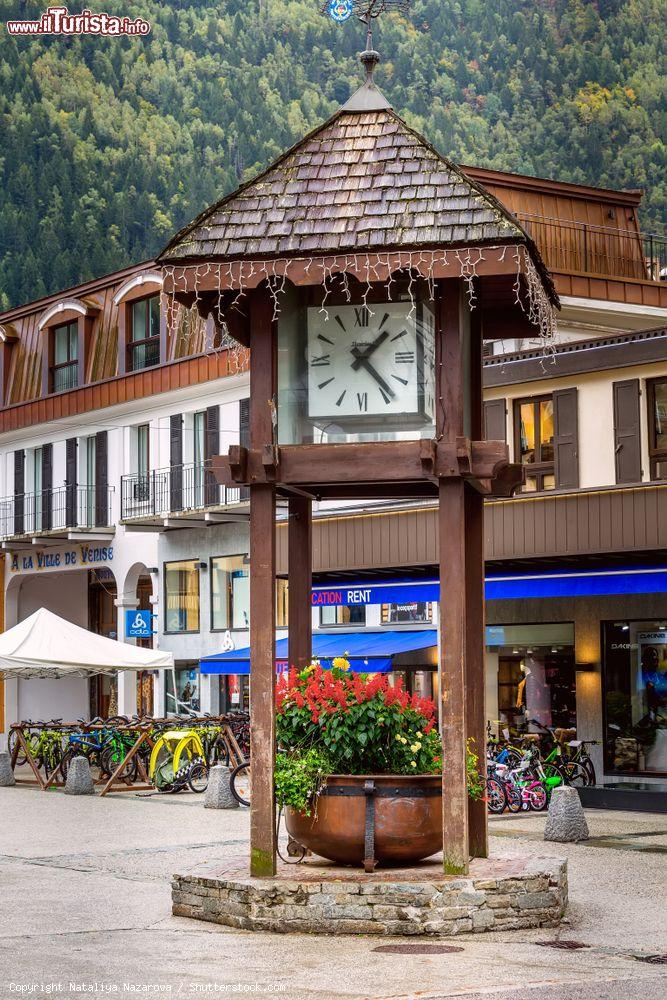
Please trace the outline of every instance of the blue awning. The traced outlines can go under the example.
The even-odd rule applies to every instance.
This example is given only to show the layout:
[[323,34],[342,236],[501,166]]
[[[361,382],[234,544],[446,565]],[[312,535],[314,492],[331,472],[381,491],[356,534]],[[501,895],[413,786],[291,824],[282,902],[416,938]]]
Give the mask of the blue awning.
[[[560,570],[487,576],[485,582],[485,596],[487,600],[504,599],[595,596],[667,592],[667,567],[649,567],[579,570]],[[440,599],[440,581],[436,578],[383,581],[374,580],[362,582],[320,585],[313,587],[311,600],[314,607],[367,605],[391,603],[432,602]]]
[[[313,635],[312,647],[313,657],[319,660],[326,667],[333,657],[345,655],[350,662],[352,670],[362,673],[390,672],[392,668],[392,659],[395,654],[419,650],[437,645],[437,631],[433,629],[371,632],[337,632]],[[250,647],[240,649],[200,659],[201,672],[205,674],[250,674]],[[276,660],[279,667],[289,664],[288,638],[276,641]]]

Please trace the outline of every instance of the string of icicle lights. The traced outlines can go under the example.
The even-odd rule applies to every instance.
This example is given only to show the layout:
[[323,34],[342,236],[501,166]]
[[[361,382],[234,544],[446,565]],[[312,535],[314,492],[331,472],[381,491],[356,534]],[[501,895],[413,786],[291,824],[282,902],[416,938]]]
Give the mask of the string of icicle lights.
[[[352,297],[349,278],[354,277],[361,287],[361,304],[373,314],[368,302],[373,286],[384,286],[388,301],[392,301],[393,286],[397,284],[397,276],[406,277],[411,316],[416,308],[415,286],[419,278],[425,279],[431,302],[435,297],[435,283],[444,271],[457,273],[465,284],[470,310],[477,306],[475,283],[480,265],[493,251],[501,264],[509,257],[516,263],[513,290],[514,302],[535,329],[535,338],[542,344],[545,358],[554,355],[556,328],[555,312],[527,248],[523,245],[505,244],[493,246],[439,250],[402,251],[385,254],[361,254],[205,263],[186,265],[163,265],[165,282],[175,292],[195,294],[195,305],[217,291],[219,295],[213,306],[216,331],[206,334],[206,351],[228,351],[231,371],[241,371],[247,362],[248,353],[229,333],[226,316],[231,308],[244,314],[248,291],[265,281],[273,300],[273,320],[277,320],[281,311],[281,300],[292,272],[318,279],[307,283],[320,285],[322,289],[321,312],[329,319],[327,304],[334,289],[341,291],[349,303]],[[176,310],[167,304],[168,321],[176,322]],[[237,293],[230,302],[221,295],[230,291]]]

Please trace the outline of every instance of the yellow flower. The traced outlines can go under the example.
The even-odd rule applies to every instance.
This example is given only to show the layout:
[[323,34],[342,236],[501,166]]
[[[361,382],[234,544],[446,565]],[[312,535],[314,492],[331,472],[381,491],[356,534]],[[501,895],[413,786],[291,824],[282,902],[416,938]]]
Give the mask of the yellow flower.
[[418,744],[412,744],[410,747],[411,752],[415,753],[419,748]]
[[344,657],[335,657],[332,661],[333,667],[347,672],[350,668],[350,664],[348,660]]
[[396,734],[396,740],[399,742],[401,742],[403,738],[402,738],[401,734]]
[[416,767],[416,763],[415,761],[411,761],[411,765],[412,767]]
[[401,741],[403,744],[407,744],[407,740],[405,737],[401,736]]
[[417,750],[421,749],[422,745],[422,743],[418,741],[414,744],[414,745],[416,749]]

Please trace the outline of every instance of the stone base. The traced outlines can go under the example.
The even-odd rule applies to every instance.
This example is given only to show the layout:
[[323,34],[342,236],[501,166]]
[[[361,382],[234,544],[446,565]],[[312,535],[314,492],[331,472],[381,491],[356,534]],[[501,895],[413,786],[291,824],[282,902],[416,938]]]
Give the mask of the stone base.
[[172,884],[173,914],[248,930],[301,933],[453,936],[463,933],[558,926],[567,906],[567,862],[559,859],[500,857],[472,860],[468,877],[443,876],[441,860],[436,858],[409,869],[385,869],[369,874],[314,859],[292,866],[281,863],[276,877],[257,879],[247,876],[248,859],[238,859],[221,867],[201,867],[186,875],[175,875]]

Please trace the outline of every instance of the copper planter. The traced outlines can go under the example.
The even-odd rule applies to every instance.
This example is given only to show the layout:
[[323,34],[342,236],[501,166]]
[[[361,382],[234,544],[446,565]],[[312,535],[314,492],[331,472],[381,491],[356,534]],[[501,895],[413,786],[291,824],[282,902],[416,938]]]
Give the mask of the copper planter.
[[291,837],[316,854],[343,865],[363,865],[368,871],[377,864],[402,866],[428,857],[442,850],[442,807],[440,775],[369,775],[357,776],[333,775],[328,777],[326,787],[318,799],[316,812],[310,818],[287,807],[285,813],[287,830]]

